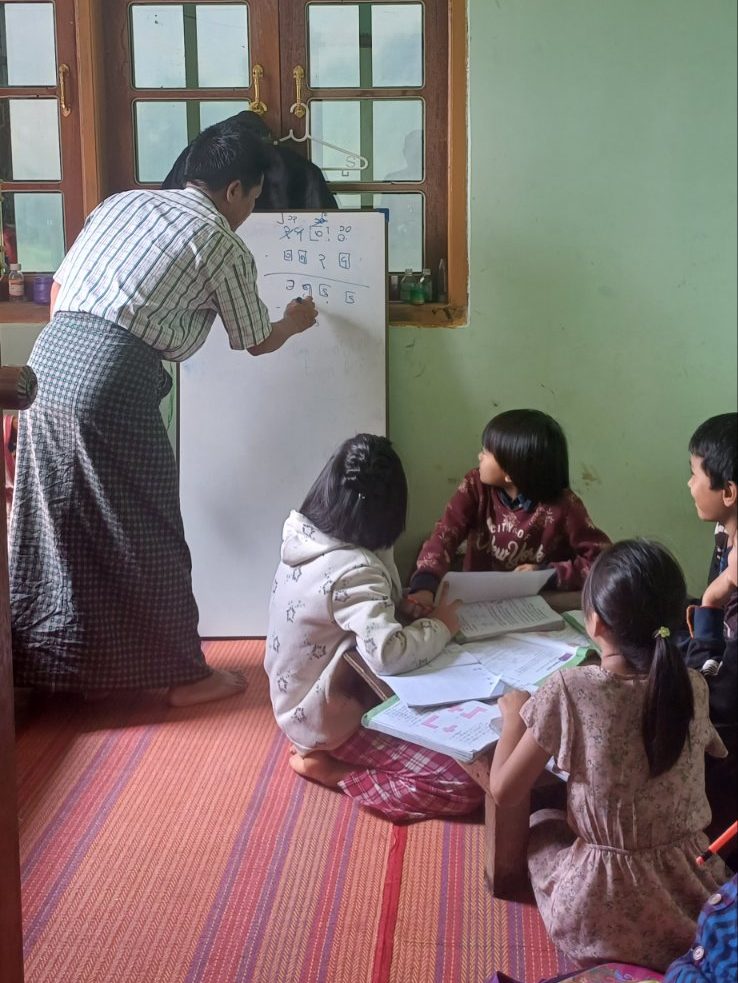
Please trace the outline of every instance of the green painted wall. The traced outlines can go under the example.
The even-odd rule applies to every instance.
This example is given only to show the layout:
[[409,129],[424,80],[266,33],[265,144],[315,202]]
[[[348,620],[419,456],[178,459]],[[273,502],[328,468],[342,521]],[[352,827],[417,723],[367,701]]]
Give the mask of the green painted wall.
[[483,424],[499,409],[530,405],[551,413],[563,424],[570,441],[573,487],[584,498],[595,521],[614,538],[637,534],[656,536],[677,552],[694,590],[704,583],[712,532],[696,519],[686,485],[688,436],[706,416],[736,408],[736,0],[470,0],[470,325],[456,330],[392,328],[390,347],[390,430],[408,471],[411,498],[410,523],[397,557],[405,568],[463,472],[475,464]]

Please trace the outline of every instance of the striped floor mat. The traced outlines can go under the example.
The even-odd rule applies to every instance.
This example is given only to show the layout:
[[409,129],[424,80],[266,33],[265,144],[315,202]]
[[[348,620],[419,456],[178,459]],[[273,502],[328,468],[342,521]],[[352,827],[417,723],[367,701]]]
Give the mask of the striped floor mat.
[[410,983],[481,983],[497,968],[529,983],[567,968],[548,941],[535,908],[490,900],[482,884],[483,828],[479,822],[431,822],[401,828],[358,810],[339,794],[299,780],[287,767],[287,745],[273,723],[262,664],[263,642],[219,642],[206,646],[211,664],[245,668],[251,684],[245,696],[197,708],[169,710],[158,693],[128,695],[89,705],[65,697],[46,701],[18,732],[18,752],[26,971],[27,983]]

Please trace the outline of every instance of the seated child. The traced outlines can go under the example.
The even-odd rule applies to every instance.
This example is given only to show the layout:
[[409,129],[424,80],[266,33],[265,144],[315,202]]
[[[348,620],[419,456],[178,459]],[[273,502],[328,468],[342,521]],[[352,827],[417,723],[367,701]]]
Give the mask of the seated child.
[[465,541],[464,571],[505,571],[551,568],[553,587],[563,590],[580,590],[591,562],[611,540],[593,524],[581,500],[570,490],[567,441],[559,424],[545,413],[530,409],[506,411],[493,418],[484,429],[478,467],[467,473],[419,554],[404,607],[412,614],[431,606],[434,592],[449,569],[458,547]]
[[738,877],[735,876],[708,899],[699,917],[697,935],[690,949],[670,966],[664,978],[664,983],[727,983],[738,979],[738,941],[736,937],[738,921],[736,900],[738,885]]
[[722,757],[726,750],[710,721],[707,683],[698,672],[688,669],[671,637],[682,621],[686,595],[683,573],[667,549],[646,540],[620,541],[596,558],[585,585],[582,598],[588,633],[600,647],[602,664],[558,671],[532,696],[514,690],[499,700],[504,722],[489,774],[491,793],[501,806],[511,805],[525,796],[552,754],[559,768],[569,773],[567,815],[550,809],[532,815],[528,859],[532,885],[543,921],[556,946],[583,965],[617,960],[663,971],[692,941],[700,908],[729,876],[719,856],[698,867],[694,861],[710,844],[703,831],[711,816],[705,790],[705,752]]
[[355,648],[376,675],[404,672],[424,665],[440,653],[458,627],[456,603],[440,603],[430,615],[404,628],[397,620],[394,609],[402,594],[391,548],[406,525],[407,485],[401,462],[386,438],[362,433],[344,443],[319,475],[298,512],[292,512],[284,525],[280,564],[273,583],[265,661],[273,707],[277,723],[293,745],[290,764],[299,775],[344,792],[358,803],[396,821],[469,813],[483,802],[483,789],[453,759],[361,727],[362,714],[379,700],[342,656]]
[[[703,672],[709,684],[711,718],[729,752],[729,757],[723,761],[707,762],[707,792],[713,812],[713,822],[709,832],[725,829],[736,817],[736,789],[738,785],[738,619],[738,568],[735,544],[738,521],[738,413],[726,413],[709,419],[696,430],[689,444],[691,471],[689,486],[699,518],[717,524],[715,549],[711,565],[708,584],[699,606],[688,608],[688,621],[691,637],[686,653],[686,664]],[[729,862],[738,857],[738,851],[733,847]]]

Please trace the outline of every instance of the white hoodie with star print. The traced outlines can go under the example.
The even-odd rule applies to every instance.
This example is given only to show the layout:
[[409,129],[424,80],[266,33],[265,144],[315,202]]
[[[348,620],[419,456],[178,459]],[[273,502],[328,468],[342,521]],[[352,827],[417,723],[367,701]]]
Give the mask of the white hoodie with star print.
[[281,559],[272,587],[265,663],[276,722],[300,753],[337,748],[358,729],[362,714],[377,700],[342,655],[355,648],[376,675],[401,673],[425,665],[441,652],[451,637],[444,623],[425,617],[404,628],[396,619],[395,608],[401,597],[401,585],[391,550],[375,552],[333,539],[323,533],[301,514],[293,510],[284,525]]

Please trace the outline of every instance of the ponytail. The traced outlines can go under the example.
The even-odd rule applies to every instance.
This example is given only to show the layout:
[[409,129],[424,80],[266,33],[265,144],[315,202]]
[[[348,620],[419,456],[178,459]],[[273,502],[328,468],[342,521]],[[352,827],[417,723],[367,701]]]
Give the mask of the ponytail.
[[674,766],[682,753],[694,713],[692,684],[682,655],[672,641],[672,635],[683,621],[686,604],[686,586],[682,572],[673,556],[660,544],[646,540],[626,540],[615,544],[596,557],[584,586],[582,601],[585,612],[597,614],[609,629],[621,655],[636,672],[648,677],[642,715],[642,734],[651,778],[662,774]]
[[690,723],[694,713],[693,691],[686,666],[679,651],[666,634],[659,630],[656,635],[652,660],[649,672],[642,719],[642,732],[650,773],[652,778],[667,772],[678,761],[688,736]]

